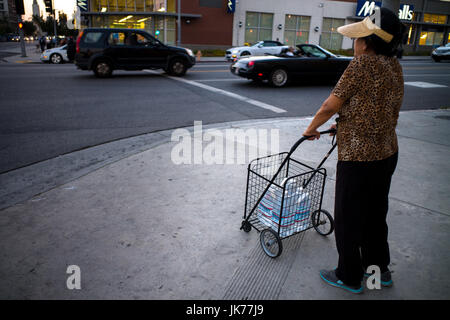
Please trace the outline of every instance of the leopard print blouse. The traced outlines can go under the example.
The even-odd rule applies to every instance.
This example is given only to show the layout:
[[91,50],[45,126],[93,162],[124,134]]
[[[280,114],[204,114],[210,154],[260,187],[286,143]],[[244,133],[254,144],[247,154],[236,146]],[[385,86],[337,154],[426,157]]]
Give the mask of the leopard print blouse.
[[345,101],[339,112],[337,140],[338,148],[338,161],[372,161],[385,159],[398,151],[398,144],[395,130],[404,93],[404,84],[401,66],[396,57],[388,57],[381,55],[362,55],[352,60],[331,93]]

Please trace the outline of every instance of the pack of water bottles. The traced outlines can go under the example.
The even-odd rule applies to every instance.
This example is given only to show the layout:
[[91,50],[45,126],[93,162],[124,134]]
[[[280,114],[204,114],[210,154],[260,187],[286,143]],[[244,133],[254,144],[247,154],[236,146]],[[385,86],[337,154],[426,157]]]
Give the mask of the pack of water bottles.
[[302,186],[300,182],[297,178],[285,178],[281,184],[282,188],[274,184],[271,185],[262,199],[257,208],[257,217],[260,222],[276,231],[280,230],[279,235],[283,238],[287,237],[293,234],[307,229],[310,225],[311,202],[309,194]]

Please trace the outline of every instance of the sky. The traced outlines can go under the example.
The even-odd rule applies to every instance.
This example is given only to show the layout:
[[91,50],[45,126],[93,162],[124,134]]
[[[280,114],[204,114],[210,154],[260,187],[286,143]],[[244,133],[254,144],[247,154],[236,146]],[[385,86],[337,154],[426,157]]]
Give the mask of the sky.
[[[76,0],[53,0],[56,11],[62,11],[68,15],[68,17],[70,17],[74,11],[76,4]],[[31,19],[32,13],[32,8],[33,0],[24,0],[25,12],[25,19]],[[42,0],[37,0],[40,9],[41,15],[45,16],[45,8],[44,1]]]

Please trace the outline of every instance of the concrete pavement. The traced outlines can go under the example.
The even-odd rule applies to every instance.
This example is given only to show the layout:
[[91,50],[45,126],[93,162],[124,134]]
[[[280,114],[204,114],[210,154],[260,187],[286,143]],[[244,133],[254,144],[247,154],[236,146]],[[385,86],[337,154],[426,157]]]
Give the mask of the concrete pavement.
[[[249,234],[239,230],[244,208],[247,167],[246,163],[222,164],[174,164],[178,141],[171,141],[173,130],[168,130],[114,142],[115,148],[128,147],[134,150],[124,158],[101,161],[101,156],[105,151],[99,147],[83,150],[84,163],[72,163],[74,171],[64,171],[72,159],[62,157],[13,171],[1,176],[2,200],[9,197],[7,189],[14,189],[16,198],[0,211],[0,299],[231,299],[303,300],[316,299],[450,299],[450,282],[446,276],[450,266],[450,206],[449,127],[450,111],[446,110],[401,112],[397,130],[400,149],[398,166],[392,182],[388,223],[394,286],[388,289],[368,290],[362,295],[354,295],[324,284],[318,273],[319,269],[336,267],[337,256],[333,234],[325,238],[311,230],[283,241],[283,254],[275,260],[264,255],[259,243],[259,234],[253,229]],[[310,118],[282,118],[256,121],[243,121],[206,126],[202,129],[217,129],[214,136],[220,136],[226,129],[235,128],[279,131],[280,151],[288,150],[310,122]],[[294,157],[312,165],[318,163],[330,146],[330,138],[324,136],[318,141],[307,141],[299,147]],[[333,212],[335,167],[337,156],[336,151],[324,165],[328,172],[323,207]],[[81,290],[68,290],[66,286],[68,265],[78,265],[81,270]],[[190,142],[201,141],[204,153],[211,144],[196,138]],[[186,128],[185,137],[193,137],[192,128]]]

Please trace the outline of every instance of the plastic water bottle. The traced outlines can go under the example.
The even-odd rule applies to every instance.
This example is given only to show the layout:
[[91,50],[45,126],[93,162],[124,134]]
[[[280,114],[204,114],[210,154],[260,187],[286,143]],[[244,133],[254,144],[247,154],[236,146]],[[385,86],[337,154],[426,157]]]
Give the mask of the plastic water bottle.
[[285,179],[281,185],[284,185],[284,191],[283,210],[281,213],[281,206],[282,196],[281,191],[272,212],[272,220],[277,232],[280,226],[280,237],[287,237],[295,232],[296,207],[296,199],[299,195],[300,190],[298,182],[296,178],[292,179]]
[[296,233],[305,229],[309,226],[311,207],[311,203],[309,194],[302,188],[300,188],[300,193],[298,198],[296,208],[297,206],[295,219],[296,229]]
[[271,185],[258,206],[257,211],[257,216],[260,222],[277,232],[280,226],[280,236],[285,237],[289,236],[296,232],[302,231],[308,227],[309,223],[310,207],[311,207],[309,194],[301,187],[300,182],[296,178],[290,179],[287,178],[282,181],[281,186],[284,186],[283,212],[281,212],[283,193],[283,189],[275,185]]

